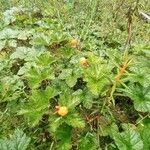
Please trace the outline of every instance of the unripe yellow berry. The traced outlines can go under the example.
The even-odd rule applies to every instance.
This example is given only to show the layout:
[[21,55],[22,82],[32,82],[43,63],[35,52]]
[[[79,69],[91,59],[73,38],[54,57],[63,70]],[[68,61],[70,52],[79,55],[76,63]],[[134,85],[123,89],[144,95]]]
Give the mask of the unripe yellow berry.
[[73,39],[70,41],[70,45],[72,48],[76,48],[78,46],[79,42],[77,39]]
[[68,108],[65,106],[61,106],[63,107],[59,107],[57,112],[60,116],[64,116],[68,114]]
[[80,60],[80,64],[84,67],[88,67],[88,62],[86,58],[85,57],[81,57]]

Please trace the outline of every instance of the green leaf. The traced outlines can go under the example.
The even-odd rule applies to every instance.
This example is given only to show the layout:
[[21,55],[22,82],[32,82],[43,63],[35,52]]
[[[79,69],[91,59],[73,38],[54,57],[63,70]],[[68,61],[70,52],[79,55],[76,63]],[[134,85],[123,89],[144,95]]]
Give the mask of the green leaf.
[[[0,139],[0,150],[10,150],[9,141],[5,139],[5,140]],[[12,149],[11,148],[11,150],[12,150]]]
[[69,108],[72,109],[74,108],[81,103],[82,99],[81,98],[82,90],[78,89],[80,90],[78,90],[73,93],[72,92],[72,97],[70,103],[68,105]]
[[41,90],[36,90],[32,92],[32,95],[30,99],[31,99],[31,103],[30,101],[31,104],[32,102],[35,103],[35,109],[36,107],[36,106],[40,106],[45,107],[43,106],[47,107],[50,99],[57,95],[58,93],[55,89],[51,87],[47,87],[46,90],[43,90],[39,91]]
[[14,147],[15,149],[15,147],[19,150],[26,150],[30,141],[30,138],[29,138],[23,133],[24,132],[18,129],[16,129],[13,136],[11,138],[12,141],[10,145],[12,146],[10,147]]
[[63,125],[59,127],[56,134],[57,138],[57,139],[61,140],[58,142],[57,150],[70,150],[72,146],[71,141],[71,137],[72,133],[71,135],[72,128],[70,126],[66,125]]
[[35,45],[42,46],[47,45],[48,46],[50,42],[50,38],[43,33],[39,34],[41,33],[36,34],[38,35],[34,35],[33,39],[30,43],[30,44]]
[[19,97],[22,91],[22,88],[24,84],[23,83],[19,77],[20,76],[15,75],[13,76],[5,76],[2,80],[1,78],[0,85],[0,96],[1,100],[0,101],[9,101],[17,99],[17,97]]
[[76,83],[77,82],[77,78],[79,78],[78,72],[73,72],[73,69],[63,69],[60,75],[59,76],[60,79],[65,79],[66,82],[69,87],[73,87]]
[[24,114],[26,118],[27,118],[29,123],[33,126],[34,126],[41,120],[42,116],[46,111],[48,108],[50,104],[49,103],[50,99],[58,94],[58,93],[54,88],[48,87],[47,86],[46,90],[42,90],[42,91],[37,90],[33,91],[31,96],[29,100],[29,103],[25,105],[25,108],[24,108],[18,112],[18,115],[20,115]]
[[88,82],[87,83],[87,86],[92,93],[97,96],[105,90],[107,90],[103,88],[109,84],[109,81],[107,77],[109,75],[110,69],[104,60],[103,60],[99,57],[92,55],[90,57],[89,55],[89,60],[88,60],[90,64],[90,65],[86,70],[82,70],[84,71],[84,81]]
[[41,68],[37,66],[32,66],[28,72],[27,76],[26,74],[28,80],[29,86],[33,88],[35,88],[39,87],[40,83],[44,80],[48,79],[51,80],[55,78],[55,76],[52,70],[52,69],[46,67],[42,68]]
[[0,35],[0,39],[4,39],[2,40],[9,39],[14,39],[18,36],[19,32],[20,31],[9,28],[7,28],[5,29],[0,32],[1,37]]
[[54,58],[55,57],[51,57],[53,56],[48,52],[44,52],[46,53],[40,55],[37,60],[37,62],[36,60],[37,65],[42,66],[48,66],[52,64],[52,63],[56,61]]
[[27,40],[31,34],[32,32],[33,31],[24,30],[22,31],[20,31],[17,38],[20,40]]
[[144,128],[141,132],[141,137],[143,141],[143,142],[144,145],[143,150],[150,150],[150,141],[149,143],[150,139],[150,127],[144,127]]
[[78,113],[71,113],[73,114],[69,114],[66,119],[65,122],[69,125],[75,128],[84,128],[85,127],[85,123],[83,119],[80,117]]
[[56,132],[60,125],[61,125],[65,122],[64,121],[62,117],[58,117],[57,115],[53,115],[51,116],[50,116],[49,120],[50,124],[49,122],[50,127],[50,131],[53,133],[54,132]]
[[23,75],[27,73],[33,65],[35,65],[33,61],[33,63],[31,62],[27,62],[24,64],[25,65],[21,67],[18,72],[17,75]]
[[73,71],[73,69],[63,69],[59,76],[60,79],[65,79],[70,76],[71,76],[71,75]]
[[55,77],[54,68],[51,66],[50,65],[55,61],[53,57],[47,52],[48,53],[40,54],[40,55],[37,59],[37,61],[33,64],[34,65],[27,68],[30,68],[26,74],[24,75],[27,77],[28,83],[31,88],[35,88],[39,87],[39,86],[43,80],[51,80],[55,79]]
[[149,59],[140,55],[140,56],[135,59],[137,59],[134,65],[130,67],[130,71],[133,72],[127,77],[129,81],[133,83],[137,82],[144,86],[144,87],[149,86],[150,78],[150,66]]
[[37,106],[48,107],[49,100],[58,94],[57,90],[55,90],[55,89],[51,87],[47,87],[46,90],[37,91],[39,90],[37,90],[33,91],[31,98],[32,102],[31,100],[31,104],[33,102],[34,103],[35,101],[36,105]]
[[32,127],[35,127],[39,122],[42,118],[43,114],[44,116],[45,111],[42,111],[41,109],[43,109],[45,108],[41,108],[39,109],[41,110],[30,110],[32,109],[28,110],[22,110],[17,114],[24,114],[27,119],[28,124]]
[[94,136],[97,136],[90,133],[88,133],[84,136],[82,136],[80,141],[78,145],[78,149],[81,150],[88,150],[86,149],[94,150],[98,149],[98,145],[96,141],[96,137]]
[[0,43],[0,51],[5,47],[6,41],[7,40],[1,40]]
[[62,94],[59,99],[59,105],[62,106],[66,106],[70,109],[72,110],[73,109],[79,104],[80,104],[82,100],[80,96],[81,96],[82,92],[82,90],[78,90],[73,93],[72,92],[70,89],[66,89]]
[[104,87],[104,85],[106,85],[108,83],[106,79],[102,78],[104,79],[101,79],[101,81],[88,80],[87,85],[87,86],[92,93],[97,96],[99,95]]
[[84,107],[87,107],[85,108],[90,109],[92,107],[93,103],[94,95],[88,90],[84,90],[81,97],[83,102]]
[[22,130],[16,129],[14,133],[10,139],[11,140],[0,140],[0,150],[26,150],[29,144],[31,139],[26,136],[26,134],[24,134]]
[[8,46],[11,47],[16,48],[17,46],[17,41],[15,40],[9,40],[8,42]]
[[3,13],[3,20],[5,24],[6,25],[10,25],[8,24],[12,23],[16,21],[15,13],[17,13],[21,12],[21,13],[25,11],[27,9],[20,7],[12,7],[10,8]]
[[134,101],[134,106],[137,111],[146,112],[150,112],[150,89],[149,85],[148,87],[143,87],[142,85],[138,84],[131,86],[128,88],[124,90],[123,90],[126,94],[128,96]]
[[60,106],[68,106],[70,103],[72,99],[72,95],[71,90],[70,90],[66,88],[67,89],[63,89],[66,90],[62,92],[64,93],[61,93],[60,97],[58,102]]
[[143,150],[143,143],[139,133],[130,125],[125,124],[123,127],[124,127],[124,131],[120,133],[115,131],[113,131],[113,137],[117,146],[118,146],[119,150]]
[[72,87],[76,84],[77,80],[78,77],[71,75],[73,76],[71,76],[67,78],[66,77],[66,82],[69,87]]
[[118,67],[120,66],[118,65],[122,63],[122,55],[118,49],[107,49],[106,52],[106,54],[114,65]]
[[146,118],[142,121],[141,125],[140,123],[138,127],[139,131],[140,134],[144,145],[143,150],[149,150],[150,148],[150,141],[149,143],[150,139],[150,118]]
[[35,67],[32,66],[28,72],[27,76],[26,74],[28,80],[29,86],[33,88],[34,88],[38,87],[42,80],[41,81],[41,76],[39,68]]
[[31,49],[26,47],[17,47],[16,51],[9,57],[12,59],[17,59],[17,58],[21,59],[25,59]]
[[22,47],[17,47],[15,52],[11,54],[10,58],[13,59],[19,59],[17,58],[22,59],[24,59],[26,61],[31,61],[31,62],[35,61],[37,56],[39,56],[42,52],[42,50],[38,50],[34,48]]

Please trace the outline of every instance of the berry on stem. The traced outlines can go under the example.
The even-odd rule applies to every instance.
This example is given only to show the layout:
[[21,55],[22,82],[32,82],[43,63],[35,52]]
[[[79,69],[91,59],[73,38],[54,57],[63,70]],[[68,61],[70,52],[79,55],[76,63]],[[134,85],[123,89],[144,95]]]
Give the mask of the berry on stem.
[[64,116],[68,114],[68,108],[65,106],[56,106],[56,110],[59,115],[63,117]]
[[88,67],[89,64],[88,63],[87,59],[85,57],[81,57],[80,60],[80,62],[81,66],[86,67],[84,68]]
[[70,45],[72,48],[76,48],[78,46],[79,42],[77,39],[73,39],[70,41]]

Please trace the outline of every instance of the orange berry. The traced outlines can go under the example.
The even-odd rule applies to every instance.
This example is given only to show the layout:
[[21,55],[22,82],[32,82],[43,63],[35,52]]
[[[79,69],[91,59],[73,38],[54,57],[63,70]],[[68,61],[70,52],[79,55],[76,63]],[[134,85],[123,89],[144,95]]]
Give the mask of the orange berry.
[[84,67],[88,67],[88,62],[86,58],[85,57],[81,57],[80,60],[80,64]]
[[57,112],[60,116],[64,116],[68,114],[68,108],[64,106],[61,107],[60,106]]
[[70,45],[72,48],[76,48],[78,46],[79,42],[77,39],[73,39],[70,41]]

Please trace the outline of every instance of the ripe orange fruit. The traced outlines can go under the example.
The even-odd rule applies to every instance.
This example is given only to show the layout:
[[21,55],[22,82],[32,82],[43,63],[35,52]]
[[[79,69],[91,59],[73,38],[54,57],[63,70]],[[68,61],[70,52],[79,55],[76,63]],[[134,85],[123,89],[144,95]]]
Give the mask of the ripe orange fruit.
[[79,42],[77,39],[73,39],[70,41],[70,45],[72,48],[76,48],[78,46]]
[[84,67],[88,67],[89,64],[88,63],[87,59],[85,57],[81,57],[80,60],[80,64]]
[[68,114],[68,108],[65,106],[61,106],[63,107],[59,107],[57,112],[60,116],[64,116]]

